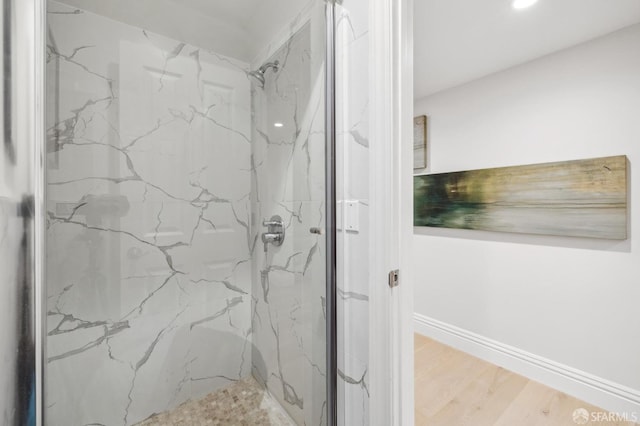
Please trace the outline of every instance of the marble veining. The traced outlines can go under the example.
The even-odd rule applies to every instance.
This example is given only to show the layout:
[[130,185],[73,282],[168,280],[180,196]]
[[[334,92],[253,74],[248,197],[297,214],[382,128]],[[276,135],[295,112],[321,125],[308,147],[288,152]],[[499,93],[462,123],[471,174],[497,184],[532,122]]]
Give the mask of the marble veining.
[[246,75],[248,64],[50,1],[47,67],[48,74],[47,275],[48,280],[47,381],[47,424],[83,425],[87,424],[130,425],[241,380],[251,375],[251,287],[252,255],[255,245],[251,230],[251,102],[250,83]]
[[[360,231],[348,233],[339,228],[337,237],[338,255],[337,309],[338,314],[338,424],[352,426],[370,424],[369,411],[369,286],[369,257],[362,254],[369,252],[369,163],[369,68],[368,3],[363,0],[345,0],[336,6],[336,124],[338,160],[338,206],[343,206],[345,201],[357,201],[360,205]],[[339,216],[345,214],[340,209]]]
[[[325,367],[324,236],[309,233],[309,227],[324,227],[324,19],[322,2],[312,2],[284,33],[284,39],[270,41],[263,51],[281,62],[280,72],[268,76],[264,90],[252,84],[246,74],[256,66],[54,2],[49,2],[47,135],[47,425],[132,425],[253,376],[266,387],[297,424],[326,424]],[[278,213],[286,221],[287,239],[281,247],[265,249],[259,240],[262,220]],[[351,380],[364,388],[366,372]],[[343,297],[357,298],[350,289]]]
[[[264,61],[280,61],[280,71],[267,74],[264,89],[253,86],[253,133],[252,170],[253,176],[252,209],[255,213],[253,227],[256,237],[263,229],[260,222],[276,214],[284,218],[287,237],[281,247],[257,245],[253,258],[254,275],[253,286],[253,374],[281,404],[297,424],[318,425],[326,424],[326,375],[324,294],[325,290],[325,237],[308,232],[311,227],[324,228],[324,47],[322,38],[324,23],[321,4],[313,1],[307,16],[301,17],[283,43],[271,43],[281,47],[260,58]],[[259,67],[261,63],[254,63],[253,69]]]

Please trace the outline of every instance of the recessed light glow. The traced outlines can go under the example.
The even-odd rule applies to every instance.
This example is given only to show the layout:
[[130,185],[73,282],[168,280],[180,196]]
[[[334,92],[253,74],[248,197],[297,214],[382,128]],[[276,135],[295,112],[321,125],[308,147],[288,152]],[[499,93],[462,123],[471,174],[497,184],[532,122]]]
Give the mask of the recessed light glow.
[[523,9],[528,8],[534,5],[539,0],[513,0],[512,3],[512,7],[515,9]]
[[275,124],[274,122],[274,127],[279,128],[285,127],[284,126],[284,124],[280,122],[276,122]]

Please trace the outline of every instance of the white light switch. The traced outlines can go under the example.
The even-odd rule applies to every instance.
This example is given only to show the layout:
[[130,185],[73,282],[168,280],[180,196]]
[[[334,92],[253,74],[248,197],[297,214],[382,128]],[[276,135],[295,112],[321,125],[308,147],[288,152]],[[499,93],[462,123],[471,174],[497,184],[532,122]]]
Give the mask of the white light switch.
[[359,222],[360,214],[359,210],[360,205],[359,201],[352,201],[345,201],[345,209],[344,213],[345,229],[348,232],[359,232]]

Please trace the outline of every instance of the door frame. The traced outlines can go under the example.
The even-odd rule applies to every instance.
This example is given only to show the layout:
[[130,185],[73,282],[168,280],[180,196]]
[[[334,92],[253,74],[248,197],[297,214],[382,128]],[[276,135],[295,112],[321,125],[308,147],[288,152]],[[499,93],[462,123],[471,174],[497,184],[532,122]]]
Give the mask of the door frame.
[[[370,119],[371,125],[370,158],[371,248],[370,258],[371,284],[370,307],[370,417],[372,425],[386,425],[409,426],[414,424],[413,368],[413,281],[411,275],[411,254],[413,222],[413,159],[413,0],[371,0],[370,5]],[[389,288],[388,272],[399,269],[399,286]]]

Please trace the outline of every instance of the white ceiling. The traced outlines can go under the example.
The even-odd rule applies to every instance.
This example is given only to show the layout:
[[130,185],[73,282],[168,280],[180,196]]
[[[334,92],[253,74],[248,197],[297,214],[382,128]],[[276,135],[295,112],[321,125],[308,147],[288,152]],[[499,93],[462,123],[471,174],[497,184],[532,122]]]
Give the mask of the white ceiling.
[[531,8],[522,10],[512,9],[510,0],[414,0],[414,97],[420,98],[479,78],[604,35],[633,24],[640,22],[640,0],[541,0]]
[[248,62],[254,59],[257,53],[281,30],[292,21],[308,2],[301,0],[57,0],[71,6],[102,15],[106,17],[200,47],[208,48],[218,53]]

